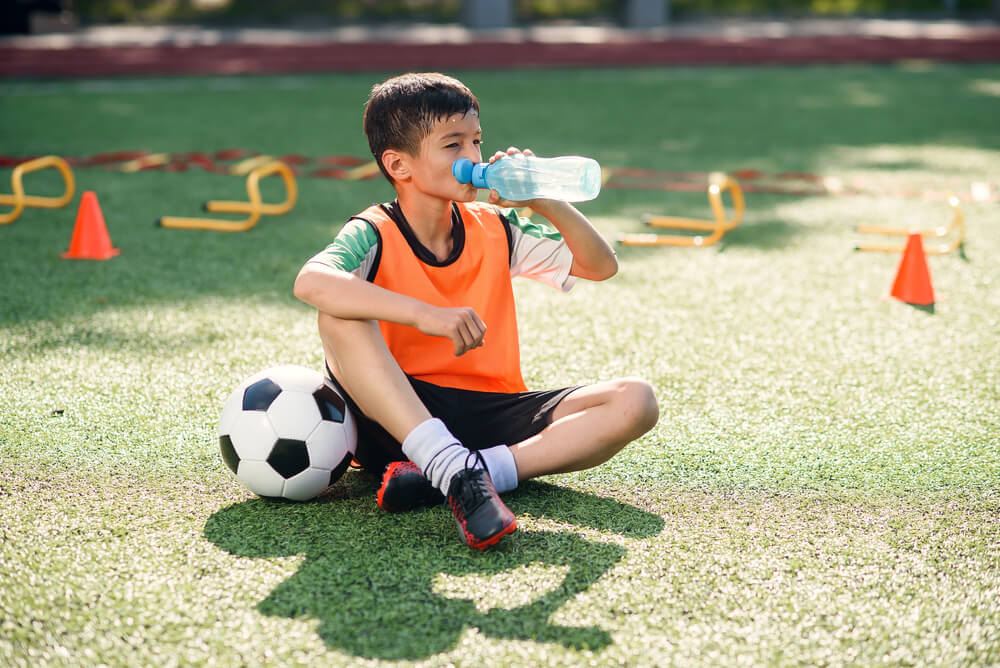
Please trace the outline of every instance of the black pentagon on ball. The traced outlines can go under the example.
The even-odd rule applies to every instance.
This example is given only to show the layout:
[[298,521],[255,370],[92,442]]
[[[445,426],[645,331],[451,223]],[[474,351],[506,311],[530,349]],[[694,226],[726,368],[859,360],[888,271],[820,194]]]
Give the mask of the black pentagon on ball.
[[272,380],[265,378],[250,385],[245,389],[243,399],[242,408],[246,411],[266,411],[281,392],[281,388]]
[[331,472],[329,483],[330,487],[341,478],[350,464],[353,458],[354,457],[349,451],[342,460]]
[[343,423],[346,409],[344,400],[337,392],[327,385],[325,385],[314,392],[313,395],[322,418],[324,420],[340,423]]
[[219,437],[222,458],[227,467],[234,473],[236,473],[240,459],[236,451],[229,435],[224,435]]
[[266,462],[285,479],[290,478],[307,469],[310,462],[307,448],[305,442],[300,440],[281,438],[276,441]]

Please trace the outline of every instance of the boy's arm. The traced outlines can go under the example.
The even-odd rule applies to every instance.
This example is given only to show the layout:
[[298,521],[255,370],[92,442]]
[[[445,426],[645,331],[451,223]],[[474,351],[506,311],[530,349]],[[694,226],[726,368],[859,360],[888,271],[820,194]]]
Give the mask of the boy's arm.
[[454,344],[456,357],[482,344],[486,326],[472,308],[441,308],[377,286],[350,273],[333,268],[319,262],[309,262],[300,270],[294,285],[294,296],[324,313],[344,320],[381,320],[411,326],[428,335],[449,338]]
[[614,276],[618,269],[617,257],[613,249],[585,216],[569,203],[561,201],[540,199],[525,203],[535,211],[549,220],[562,236],[573,256],[573,260],[570,275],[594,281],[600,281]]
[[[573,262],[569,275],[594,281],[600,281],[614,276],[618,269],[617,257],[613,249],[585,216],[569,203],[556,200],[538,199],[525,202],[511,202],[501,199],[496,191],[490,190],[489,202],[504,207],[529,207],[550,221],[560,233],[573,256]],[[499,151],[489,159],[491,163],[503,156],[522,152],[518,149],[511,147],[504,153]],[[527,155],[533,155],[532,151],[525,149],[523,153]]]

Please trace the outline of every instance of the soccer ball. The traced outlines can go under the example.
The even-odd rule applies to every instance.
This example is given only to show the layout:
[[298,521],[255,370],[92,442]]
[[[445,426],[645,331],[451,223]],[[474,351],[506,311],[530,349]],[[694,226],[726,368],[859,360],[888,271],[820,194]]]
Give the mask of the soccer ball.
[[245,380],[227,399],[220,417],[218,433],[222,459],[243,485],[259,496],[307,501],[325,492],[346,470],[356,449],[356,426],[344,400],[331,383],[315,370],[289,365],[269,368]]

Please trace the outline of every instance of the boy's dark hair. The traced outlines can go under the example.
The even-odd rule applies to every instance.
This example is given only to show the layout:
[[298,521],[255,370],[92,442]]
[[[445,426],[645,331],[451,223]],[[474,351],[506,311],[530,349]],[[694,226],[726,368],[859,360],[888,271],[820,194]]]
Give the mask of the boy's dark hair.
[[456,79],[439,73],[407,73],[387,80],[373,87],[365,108],[363,126],[372,152],[380,169],[389,181],[393,181],[382,164],[381,155],[388,149],[402,150],[413,156],[418,155],[421,142],[431,131],[436,121],[457,114],[466,114],[472,110],[479,112],[479,103],[474,94],[462,83]]

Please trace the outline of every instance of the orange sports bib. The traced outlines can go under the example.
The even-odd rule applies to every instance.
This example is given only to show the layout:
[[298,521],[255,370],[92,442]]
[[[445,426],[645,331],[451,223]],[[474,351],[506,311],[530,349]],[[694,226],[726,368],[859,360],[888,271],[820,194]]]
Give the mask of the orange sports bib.
[[[395,323],[380,321],[379,326],[390,351],[406,374],[438,385],[479,391],[518,392],[527,390],[521,375],[517,326],[510,272],[510,260],[507,231],[498,211],[491,205],[473,202],[457,204],[465,239],[458,256],[442,266],[427,263],[418,257],[400,227],[381,206],[373,206],[355,217],[371,222],[381,238],[381,258],[372,282],[376,285],[440,307],[472,307],[487,327],[483,346],[456,357],[452,342],[447,338],[424,335],[415,328]],[[456,230],[454,243],[459,244],[461,233]]]

